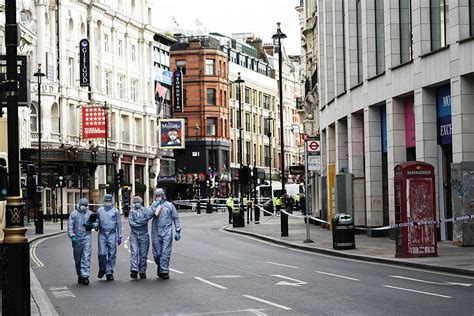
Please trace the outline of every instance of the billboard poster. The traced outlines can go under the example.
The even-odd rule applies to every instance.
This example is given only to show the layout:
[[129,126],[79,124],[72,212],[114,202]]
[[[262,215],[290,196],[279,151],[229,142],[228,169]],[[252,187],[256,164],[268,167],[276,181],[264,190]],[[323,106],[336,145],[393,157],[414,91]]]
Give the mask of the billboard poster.
[[185,149],[185,124],[184,119],[159,119],[159,145],[160,149]]
[[183,75],[181,71],[182,70],[176,70],[173,75],[174,81],[173,79],[174,96],[173,100],[174,102],[173,107],[173,111],[174,113],[183,111],[183,83],[182,79]]
[[90,86],[90,47],[89,40],[87,39],[82,39],[79,45],[80,49],[79,56],[80,81],[80,87],[85,87]]
[[452,130],[451,107],[451,96],[450,85],[446,85],[437,89],[437,106],[438,126],[438,130],[439,144],[443,145],[452,144]]
[[[336,168],[335,163],[329,163],[328,166],[328,191],[329,211],[329,219],[332,219],[334,214],[335,214],[335,186]],[[330,220],[330,225],[332,228],[332,224]]]
[[106,125],[106,113],[104,109],[100,106],[82,106],[82,138],[87,139],[106,138],[106,134],[107,130]]

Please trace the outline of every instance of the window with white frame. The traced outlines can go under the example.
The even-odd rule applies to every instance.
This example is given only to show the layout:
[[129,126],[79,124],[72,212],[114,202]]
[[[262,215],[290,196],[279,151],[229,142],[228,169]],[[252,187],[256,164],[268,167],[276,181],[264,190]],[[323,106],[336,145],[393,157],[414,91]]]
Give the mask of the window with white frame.
[[121,57],[122,57],[122,52],[123,48],[122,41],[120,38],[117,42],[117,48],[118,56]]
[[124,91],[125,87],[124,83],[125,79],[125,76],[121,75],[118,75],[117,87],[118,97],[121,99],[123,99],[125,95]]
[[104,34],[104,52],[108,53],[109,51],[109,38],[108,34]]
[[32,132],[37,132],[38,130],[38,113],[36,104],[32,103],[30,106],[30,127]]
[[73,86],[74,84],[74,67],[75,63],[74,62],[74,58],[68,58],[68,66],[69,78],[68,82],[70,86]]
[[105,90],[104,93],[109,96],[110,96],[112,92],[111,89],[111,72],[109,71],[105,71],[105,76],[104,76],[105,81],[104,86]]
[[214,136],[216,135],[217,125],[216,127],[217,122],[217,118],[213,117],[211,118],[207,118],[206,129],[206,134],[209,136]]
[[131,58],[132,62],[135,62],[136,60],[136,46],[132,44],[131,47]]
[[136,102],[137,100],[137,92],[138,80],[134,79],[133,78],[130,82],[130,98],[132,102]]
[[212,59],[206,59],[205,70],[205,74],[213,76],[214,74],[214,60]]
[[447,45],[447,32],[449,16],[449,8],[447,0],[430,0],[430,18],[431,40],[431,50],[435,50]]

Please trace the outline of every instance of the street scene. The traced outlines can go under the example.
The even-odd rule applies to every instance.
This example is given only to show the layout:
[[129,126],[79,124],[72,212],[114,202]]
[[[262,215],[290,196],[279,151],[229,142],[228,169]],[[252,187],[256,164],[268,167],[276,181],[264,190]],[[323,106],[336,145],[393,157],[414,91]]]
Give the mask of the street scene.
[[347,315],[474,315],[474,128],[474,0],[409,1],[359,0],[243,0],[230,4],[214,0],[0,0],[0,315]]

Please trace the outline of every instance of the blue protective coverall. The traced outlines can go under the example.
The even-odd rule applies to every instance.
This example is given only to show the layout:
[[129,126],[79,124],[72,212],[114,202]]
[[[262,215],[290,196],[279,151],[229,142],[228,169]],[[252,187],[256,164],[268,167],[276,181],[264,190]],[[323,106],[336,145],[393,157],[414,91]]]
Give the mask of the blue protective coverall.
[[88,221],[90,216],[92,213],[89,209],[82,211],[79,206],[81,202],[89,204],[87,199],[82,198],[77,205],[76,209],[70,214],[68,224],[68,234],[71,239],[74,235],[77,238],[78,242],[73,245],[73,254],[75,262],[76,274],[81,278],[90,278],[90,273],[91,247],[92,243],[91,236],[91,231],[86,231],[86,229],[83,225]]
[[110,207],[102,206],[97,210],[98,216],[98,252],[99,270],[104,271],[108,275],[113,274],[116,258],[118,239],[122,240],[122,227],[120,214],[117,208],[112,206]]
[[147,258],[150,244],[148,230],[148,220],[150,219],[149,212],[145,207],[141,206],[140,208],[133,207],[129,215],[129,223],[131,228],[130,239],[130,243],[131,257],[130,261],[131,271],[136,271],[140,273],[145,273],[147,268]]
[[[176,230],[181,230],[180,222],[176,208],[171,202],[164,201],[159,205],[163,205],[159,217],[153,215],[152,226],[152,250],[155,263],[160,266],[161,273],[169,273],[169,264],[172,247],[172,241],[173,237],[172,226],[174,224]],[[149,210],[154,213],[157,207],[153,203]]]

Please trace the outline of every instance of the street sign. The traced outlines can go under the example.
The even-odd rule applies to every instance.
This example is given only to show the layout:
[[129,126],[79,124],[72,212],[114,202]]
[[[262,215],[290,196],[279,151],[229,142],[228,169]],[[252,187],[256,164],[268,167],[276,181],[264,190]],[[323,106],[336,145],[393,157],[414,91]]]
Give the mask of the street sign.
[[321,156],[319,155],[309,155],[308,158],[308,170],[311,171],[319,171],[321,168]]
[[305,133],[305,135],[304,133],[302,137],[305,142],[308,141],[309,137],[309,135]]
[[308,152],[320,152],[320,141],[309,141],[308,144]]

